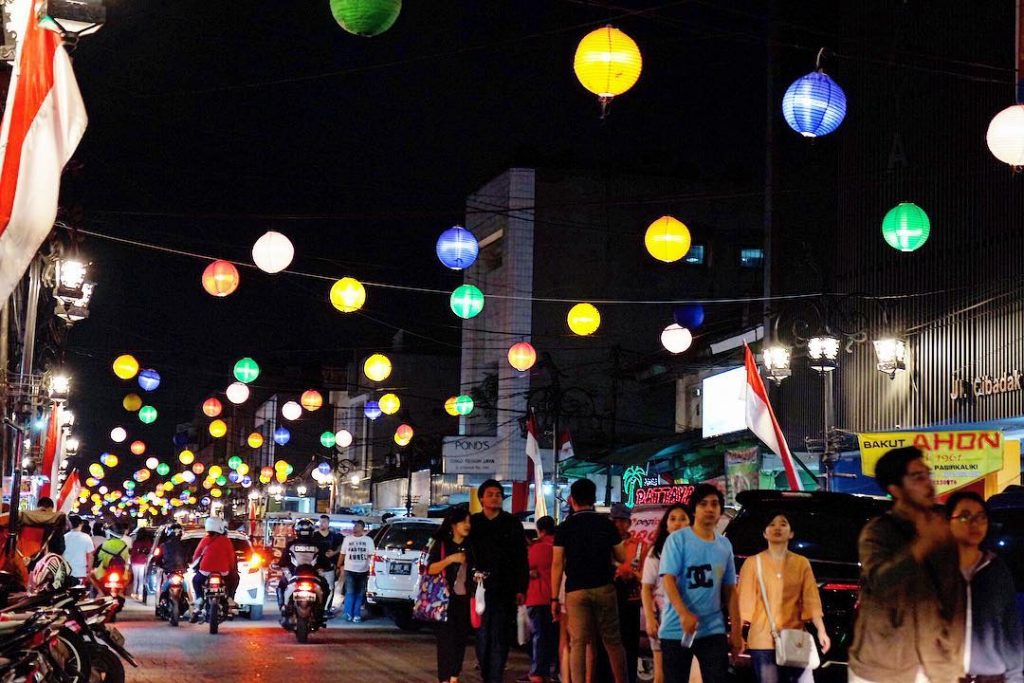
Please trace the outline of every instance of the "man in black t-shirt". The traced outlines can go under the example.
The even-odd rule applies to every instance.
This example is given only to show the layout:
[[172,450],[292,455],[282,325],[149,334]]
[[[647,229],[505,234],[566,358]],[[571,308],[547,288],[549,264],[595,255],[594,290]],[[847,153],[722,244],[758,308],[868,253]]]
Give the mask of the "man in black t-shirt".
[[327,561],[328,566],[324,568],[324,578],[329,587],[329,592],[326,598],[325,606],[328,618],[334,615],[333,605],[337,575],[336,571],[339,551],[343,538],[340,534],[336,533],[330,529],[330,517],[325,514],[319,516],[318,530],[314,535],[314,540],[321,548],[321,553]]
[[[611,520],[595,511],[596,487],[592,480],[580,479],[572,484],[570,502],[574,514],[556,529],[552,570],[552,596],[559,595],[563,573],[566,578],[566,605],[571,648],[570,655],[572,680],[586,681],[586,648],[600,637],[608,654],[615,683],[627,683],[624,646],[621,637],[615,588],[613,584],[614,569],[611,560],[626,561],[622,539]],[[552,597],[552,611],[554,620],[561,617],[558,597]],[[596,625],[598,633],[593,632],[592,625]]]

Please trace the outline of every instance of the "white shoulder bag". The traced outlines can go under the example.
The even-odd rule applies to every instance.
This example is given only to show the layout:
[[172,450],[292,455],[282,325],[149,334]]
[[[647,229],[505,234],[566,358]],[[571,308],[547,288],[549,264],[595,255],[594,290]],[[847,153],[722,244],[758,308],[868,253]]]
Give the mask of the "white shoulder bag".
[[813,638],[810,633],[803,629],[786,629],[778,630],[769,603],[762,572],[761,558],[759,553],[756,557],[757,571],[761,594],[774,643],[776,664],[779,666],[817,669],[820,665],[820,658]]

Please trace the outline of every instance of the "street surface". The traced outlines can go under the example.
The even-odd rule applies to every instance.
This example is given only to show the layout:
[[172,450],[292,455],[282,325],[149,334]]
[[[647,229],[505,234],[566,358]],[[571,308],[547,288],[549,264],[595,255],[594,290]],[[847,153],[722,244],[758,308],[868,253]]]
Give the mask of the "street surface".
[[[116,624],[126,638],[126,647],[139,659],[139,669],[127,668],[128,683],[165,683],[170,680],[235,682],[298,683],[329,681],[345,681],[377,683],[436,683],[436,648],[434,635],[427,629],[414,633],[399,631],[387,617],[373,617],[359,625],[347,623],[339,617],[331,621],[328,628],[312,634],[307,645],[298,645],[293,634],[279,627],[277,607],[268,601],[262,621],[252,622],[243,617],[222,624],[218,636],[210,635],[206,624],[182,624],[175,629],[154,617],[152,605],[143,606],[130,599]],[[529,660],[525,651],[516,649],[511,653],[505,683],[512,683],[528,670]],[[467,649],[463,682],[475,683],[481,679],[475,670],[476,661],[472,641]]]

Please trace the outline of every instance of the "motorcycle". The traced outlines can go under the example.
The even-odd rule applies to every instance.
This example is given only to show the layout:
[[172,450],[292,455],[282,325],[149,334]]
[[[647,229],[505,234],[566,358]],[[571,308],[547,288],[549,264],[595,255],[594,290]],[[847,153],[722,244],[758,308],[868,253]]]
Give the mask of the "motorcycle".
[[103,594],[115,599],[118,604],[118,609],[111,618],[111,622],[116,621],[116,613],[122,609],[125,603],[125,585],[127,577],[127,572],[117,569],[109,569],[103,577],[102,586],[102,590]]
[[198,608],[204,619],[209,625],[209,632],[213,635],[217,634],[220,623],[233,617],[236,610],[232,610],[229,603],[223,575],[212,573],[207,577],[204,587],[204,594],[198,601]]
[[184,573],[180,571],[170,572],[170,576],[166,583],[166,589],[161,592],[156,605],[156,616],[161,619],[167,620],[172,627],[178,627],[181,615],[187,612],[190,607],[188,593],[184,585]]
[[299,566],[289,581],[285,591],[285,607],[282,624],[286,629],[294,630],[298,643],[307,643],[309,634],[325,626],[323,619],[324,587],[322,578],[315,569],[307,565]]

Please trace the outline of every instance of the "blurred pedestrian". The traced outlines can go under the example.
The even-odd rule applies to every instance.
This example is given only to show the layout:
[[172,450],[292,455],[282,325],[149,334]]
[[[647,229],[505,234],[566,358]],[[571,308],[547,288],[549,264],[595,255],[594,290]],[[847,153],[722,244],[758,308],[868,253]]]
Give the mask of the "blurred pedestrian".
[[516,633],[518,605],[524,605],[529,578],[529,573],[525,532],[521,522],[514,516],[503,510],[504,490],[500,482],[490,478],[478,486],[477,494],[483,511],[472,515],[472,530],[470,539],[476,563],[475,569],[484,573],[485,601],[486,608],[481,616],[481,623],[476,636],[476,650],[483,683],[502,683],[510,645]]
[[622,503],[614,503],[611,508],[609,515],[623,542],[625,560],[616,564],[614,579],[622,640],[626,655],[626,666],[627,678],[630,683],[636,683],[639,646],[642,602],[641,595],[643,564],[649,550],[649,545],[640,538],[631,533],[631,510]]
[[323,571],[324,579],[328,587],[328,593],[325,597],[325,610],[327,619],[335,615],[333,607],[335,595],[335,587],[337,579],[337,568],[339,561],[339,549],[342,543],[341,535],[330,529],[330,515],[321,514],[318,521],[318,527],[313,537],[315,542],[320,546],[323,557],[330,561],[330,568]]
[[654,683],[664,683],[664,666],[658,632],[661,616],[664,612],[666,599],[664,593],[663,582],[660,576],[660,558],[666,541],[669,535],[685,527],[690,526],[690,516],[686,507],[680,504],[676,504],[669,507],[664,513],[655,532],[655,540],[644,562],[642,577],[642,601],[645,617],[645,626],[653,656],[654,668]]
[[[809,561],[803,556],[789,551],[788,544],[795,535],[788,516],[784,512],[770,513],[763,535],[768,543],[768,548],[745,561],[741,570],[739,580],[740,615],[744,624],[750,624],[746,642],[758,683],[813,683],[812,668],[778,667],[776,661],[774,633],[787,629],[804,630],[806,621],[813,621],[822,653],[828,652],[831,644],[823,620],[823,610],[817,584]],[[764,597],[766,593],[768,602],[766,606]]]
[[528,680],[532,683],[544,683],[557,671],[558,661],[558,625],[553,619],[551,608],[552,601],[551,580],[555,523],[551,516],[544,516],[536,520],[538,538],[529,548],[528,556],[530,581],[527,593],[526,601],[532,632],[531,666]]
[[966,646],[969,658],[965,682],[981,681],[988,683],[1024,683],[1024,637],[1016,600],[1017,595],[1013,577],[1004,561],[992,552],[981,548],[989,530],[989,510],[982,496],[970,491],[960,491],[951,495],[946,504],[947,514],[951,522],[951,531],[958,547],[960,568],[967,583],[967,639]]
[[437,624],[437,656],[438,680],[442,683],[457,683],[462,670],[467,642],[471,630],[470,597],[475,590],[472,567],[473,561],[472,548],[468,541],[471,528],[471,515],[466,507],[456,506],[450,510],[434,537],[428,556],[427,573],[433,576],[443,572],[449,589],[449,598],[446,621]]
[[945,683],[959,680],[964,670],[965,601],[966,587],[960,569],[958,552],[945,515],[936,508],[936,491],[921,450],[914,447],[903,447],[886,452],[875,465],[875,478],[880,488],[894,498],[894,506],[890,511],[869,522],[861,532],[858,545],[861,568],[861,588],[852,644],[849,653],[849,680],[853,683]]
[[341,565],[344,570],[344,619],[359,624],[362,620],[362,609],[368,580],[370,561],[375,550],[374,541],[365,534],[365,523],[358,519],[354,524],[352,534],[344,538],[340,548]]
[[69,515],[71,530],[64,534],[65,549],[62,555],[71,567],[72,576],[83,584],[87,582],[87,578],[92,570],[92,566],[94,551],[93,541],[89,535],[82,530],[86,523],[79,515]]
[[93,524],[91,529],[93,545],[95,550],[98,550],[101,545],[106,541],[106,536],[102,520],[96,520]]

